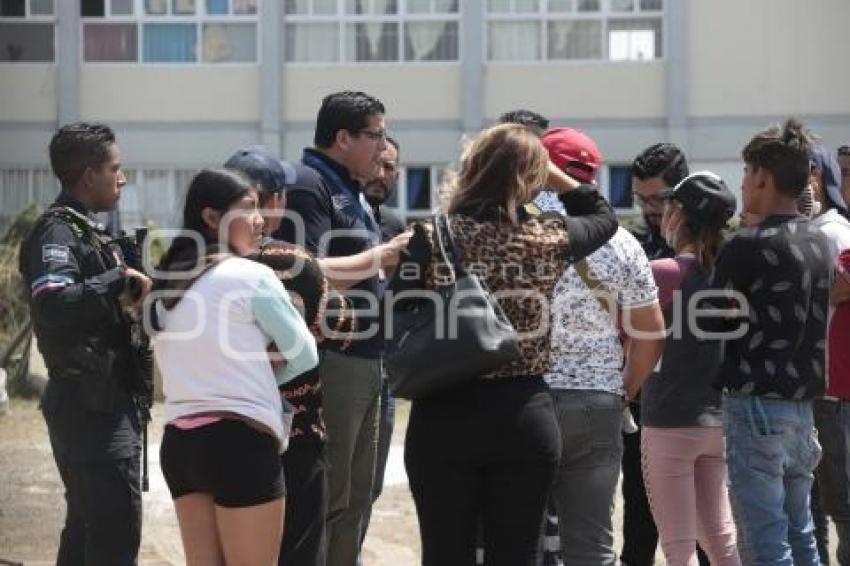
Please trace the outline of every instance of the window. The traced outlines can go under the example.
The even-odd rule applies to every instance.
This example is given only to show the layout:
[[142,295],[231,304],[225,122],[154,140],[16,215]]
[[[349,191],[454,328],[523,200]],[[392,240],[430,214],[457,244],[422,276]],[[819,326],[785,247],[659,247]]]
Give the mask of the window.
[[662,32],[663,0],[487,0],[487,54],[490,61],[583,60],[632,60],[636,61],[657,59],[662,56]]
[[34,204],[40,209],[44,209],[55,200],[59,193],[59,183],[48,169],[39,169],[12,168],[14,169],[0,169],[0,234],[4,234],[19,213],[30,204]]
[[427,61],[457,61],[459,57],[459,0],[285,0],[284,51],[285,61],[305,63]]
[[138,60],[138,29],[136,24],[113,24],[85,23],[84,28],[84,56],[86,61],[109,61],[118,62],[123,61],[132,62]]
[[53,0],[0,0],[0,62],[54,62],[54,46],[55,8]]
[[180,169],[176,170],[160,169],[127,169],[123,171],[127,179],[127,185],[123,188],[119,204],[121,227],[125,230],[129,231],[135,228],[151,225],[161,228],[178,228],[181,224],[185,195],[189,184],[198,169]]
[[442,165],[410,165],[403,168],[399,177],[399,183],[397,189],[390,196],[385,205],[400,216],[402,220],[406,222],[430,216],[441,198],[440,190],[443,183],[444,174],[446,167]]
[[[118,206],[122,229],[129,231],[135,228],[150,225],[162,228],[177,228],[181,225],[185,196],[190,182],[200,169],[137,169],[129,168],[123,170],[128,183],[122,190]],[[60,190],[59,182],[49,169],[8,168],[0,170],[0,234],[4,234],[13,220],[27,205],[34,204],[42,210],[56,200]],[[109,216],[104,214],[104,222]]]
[[430,210],[432,206],[431,190],[432,186],[431,179],[431,169],[428,167],[408,167],[406,170],[406,207],[410,210]]
[[607,183],[608,187],[608,199],[612,207],[616,209],[632,210],[634,206],[632,190],[631,165],[611,165],[608,169],[609,178]]
[[608,26],[609,56],[610,60],[649,60],[661,58],[661,19],[619,19],[610,21]]
[[85,62],[202,63],[255,63],[258,59],[258,0],[82,0],[84,58]]

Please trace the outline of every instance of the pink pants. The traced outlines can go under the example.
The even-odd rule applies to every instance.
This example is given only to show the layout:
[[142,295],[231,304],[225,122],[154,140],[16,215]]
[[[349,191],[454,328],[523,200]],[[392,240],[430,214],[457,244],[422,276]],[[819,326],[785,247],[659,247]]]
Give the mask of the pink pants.
[[723,427],[662,428],[644,427],[641,433],[642,465],[645,484],[653,516],[658,528],[661,545],[669,566],[698,566],[696,547],[697,539],[708,555],[713,566],[739,566],[741,562],[736,546],[736,534],[727,489],[727,473],[724,455]]

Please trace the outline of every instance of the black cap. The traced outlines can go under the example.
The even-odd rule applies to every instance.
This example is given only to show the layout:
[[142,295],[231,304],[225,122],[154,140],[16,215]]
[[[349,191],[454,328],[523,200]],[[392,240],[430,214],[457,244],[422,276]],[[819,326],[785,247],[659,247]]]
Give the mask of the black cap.
[[699,171],[688,176],[672,189],[668,190],[664,196],[679,201],[692,218],[702,221],[727,220],[733,216],[736,208],[736,199],[720,176],[708,171]]
[[296,174],[295,168],[289,162],[281,161],[263,146],[249,146],[238,150],[225,162],[224,167],[242,172],[254,182],[258,184],[261,191],[266,192],[282,192],[286,186],[291,185],[295,182]]

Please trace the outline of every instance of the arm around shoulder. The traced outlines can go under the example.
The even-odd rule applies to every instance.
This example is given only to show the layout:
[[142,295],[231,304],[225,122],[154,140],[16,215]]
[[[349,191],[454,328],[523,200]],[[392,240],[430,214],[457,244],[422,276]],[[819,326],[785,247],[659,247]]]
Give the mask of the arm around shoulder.
[[279,352],[286,360],[285,366],[274,371],[279,386],[318,365],[318,354],[315,339],[300,314],[292,304],[286,291],[280,282],[272,274],[260,280],[251,301],[252,312],[260,327],[274,342]]
[[568,216],[565,220],[568,236],[569,262],[574,263],[591,254],[608,241],[616,232],[618,228],[617,218],[609,204],[592,185],[583,185],[560,195]]

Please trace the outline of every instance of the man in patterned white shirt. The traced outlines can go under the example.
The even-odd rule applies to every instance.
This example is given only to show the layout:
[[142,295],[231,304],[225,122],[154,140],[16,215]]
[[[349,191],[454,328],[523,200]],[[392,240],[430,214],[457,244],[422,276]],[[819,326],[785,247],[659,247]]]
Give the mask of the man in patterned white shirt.
[[[622,436],[624,397],[633,395],[658,361],[663,345],[664,321],[648,259],[636,238],[621,227],[607,244],[565,272],[556,287],[551,314],[552,330],[551,369],[545,377],[551,388],[563,439],[563,457],[551,492],[558,511],[561,548],[565,564],[615,565],[618,561],[613,544],[612,514],[623,449]],[[566,128],[551,129],[541,138],[552,162],[582,182],[593,182],[601,162],[601,155],[593,140],[581,132]],[[534,201],[543,210],[551,210],[544,192]],[[626,334],[625,349],[618,317]]]

